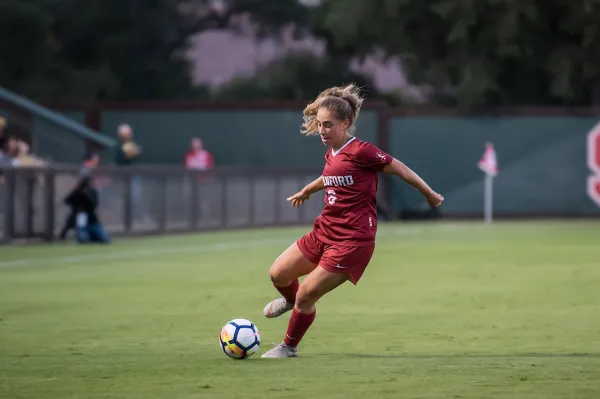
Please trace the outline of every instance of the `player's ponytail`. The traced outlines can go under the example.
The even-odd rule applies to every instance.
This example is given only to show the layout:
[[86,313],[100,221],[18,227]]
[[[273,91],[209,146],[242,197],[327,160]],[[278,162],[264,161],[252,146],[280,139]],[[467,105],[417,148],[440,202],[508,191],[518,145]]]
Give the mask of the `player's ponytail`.
[[350,120],[349,134],[353,135],[355,128],[354,124],[358,117],[364,99],[360,94],[359,88],[355,84],[351,84],[344,87],[334,87],[327,89],[320,93],[316,100],[306,106],[303,113],[304,121],[301,133],[308,135],[318,135],[318,125],[316,120],[316,116],[319,108],[324,107],[331,111],[335,111],[338,120]]

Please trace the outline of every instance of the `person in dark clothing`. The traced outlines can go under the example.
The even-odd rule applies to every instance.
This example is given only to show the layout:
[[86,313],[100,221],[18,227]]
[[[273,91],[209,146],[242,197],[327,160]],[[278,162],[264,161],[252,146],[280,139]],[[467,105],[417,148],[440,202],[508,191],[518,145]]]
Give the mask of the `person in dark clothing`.
[[71,207],[71,212],[67,217],[63,228],[60,234],[61,239],[65,239],[68,231],[73,228],[75,228],[76,238],[79,243],[95,242],[106,243],[110,243],[110,238],[104,229],[96,212],[98,201],[98,194],[96,189],[91,185],[89,176],[86,173],[80,180],[76,186],[64,200],[65,204]]

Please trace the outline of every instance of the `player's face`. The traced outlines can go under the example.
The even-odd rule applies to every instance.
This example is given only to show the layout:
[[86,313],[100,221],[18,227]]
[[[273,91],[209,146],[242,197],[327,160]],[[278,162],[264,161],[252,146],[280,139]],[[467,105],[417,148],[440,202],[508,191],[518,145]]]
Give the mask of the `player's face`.
[[339,121],[336,117],[335,112],[324,108],[319,108],[316,118],[320,136],[324,144],[328,146],[337,147],[343,144],[346,140],[348,125],[348,121]]

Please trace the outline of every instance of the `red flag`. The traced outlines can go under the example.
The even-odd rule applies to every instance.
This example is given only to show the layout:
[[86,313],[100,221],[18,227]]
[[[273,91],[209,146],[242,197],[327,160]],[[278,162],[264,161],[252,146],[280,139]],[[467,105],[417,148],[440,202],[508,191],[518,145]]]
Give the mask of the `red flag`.
[[479,169],[480,169],[485,173],[492,176],[496,176],[498,171],[496,152],[492,143],[487,143],[486,148],[482,157],[478,164]]

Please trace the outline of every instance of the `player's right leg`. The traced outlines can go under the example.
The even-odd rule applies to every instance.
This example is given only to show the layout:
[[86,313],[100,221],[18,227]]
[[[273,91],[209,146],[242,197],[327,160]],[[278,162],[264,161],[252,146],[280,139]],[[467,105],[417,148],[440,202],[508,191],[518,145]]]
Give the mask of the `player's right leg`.
[[[308,252],[303,242],[304,238],[298,242],[294,243],[283,252],[275,261],[270,270],[270,277],[274,286],[280,293],[282,297],[272,301],[266,305],[263,312],[265,317],[272,318],[280,316],[293,309],[299,285],[298,277],[310,274],[316,267],[318,262],[317,258],[310,260],[304,254]],[[299,243],[304,249],[304,251],[300,250]],[[318,257],[318,254],[314,256]]]
[[309,274],[303,282],[298,293],[292,315],[289,322],[285,337],[283,342],[263,354],[261,358],[288,358],[297,356],[297,347],[305,334],[314,321],[316,316],[316,302],[324,295],[342,284],[350,277],[344,273],[327,271],[322,266],[318,266],[314,271]]

